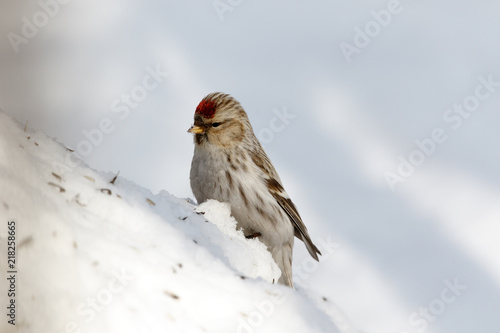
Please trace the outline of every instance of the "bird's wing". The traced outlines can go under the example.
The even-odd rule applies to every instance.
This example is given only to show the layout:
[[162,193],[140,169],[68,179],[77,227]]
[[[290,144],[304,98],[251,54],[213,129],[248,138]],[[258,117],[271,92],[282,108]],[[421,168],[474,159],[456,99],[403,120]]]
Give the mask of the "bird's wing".
[[267,157],[262,148],[260,150],[252,152],[251,156],[254,163],[262,170],[265,175],[266,179],[265,179],[267,187],[270,193],[275,199],[279,205],[285,212],[294,226],[295,232],[295,236],[304,242],[308,251],[313,258],[318,261],[318,254],[322,255],[318,248],[313,243],[308,233],[307,229],[300,216],[295,206],[282,186],[278,175],[268,157]]
[[271,194],[276,200],[280,206],[286,213],[294,226],[295,230],[295,236],[300,239],[304,242],[308,251],[313,258],[318,261],[317,253],[321,255],[321,253],[311,240],[306,227],[301,218],[295,206],[282,186],[275,178],[271,178],[267,180],[267,186]]

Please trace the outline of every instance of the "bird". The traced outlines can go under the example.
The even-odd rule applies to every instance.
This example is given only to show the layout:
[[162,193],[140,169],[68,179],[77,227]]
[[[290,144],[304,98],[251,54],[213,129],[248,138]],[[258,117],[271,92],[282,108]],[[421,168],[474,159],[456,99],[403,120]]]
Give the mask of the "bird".
[[246,238],[257,238],[264,243],[281,271],[278,283],[293,288],[292,268],[294,236],[303,241],[310,255],[317,261],[321,253],[312,241],[305,225],[300,216],[296,207],[285,190],[278,174],[259,141],[255,135],[247,114],[239,102],[230,95],[220,92],[213,92],[204,97],[196,108],[194,115],[194,124],[187,130],[194,135],[194,152],[190,172],[190,183],[192,191],[199,204],[211,199],[231,204],[231,215],[237,220],[237,229],[242,229]]

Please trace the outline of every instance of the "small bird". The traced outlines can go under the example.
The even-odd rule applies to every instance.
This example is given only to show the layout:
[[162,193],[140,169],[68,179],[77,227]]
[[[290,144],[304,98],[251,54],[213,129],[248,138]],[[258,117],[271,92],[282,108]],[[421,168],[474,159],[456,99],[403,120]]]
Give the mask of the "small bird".
[[307,250],[314,259],[318,261],[319,250],[313,243],[303,222],[295,206],[286,192],[276,171],[255,135],[247,115],[240,103],[231,96],[220,92],[208,94],[199,104],[194,115],[194,125],[187,131],[194,134],[194,153],[190,173],[190,184],[198,203],[213,199],[230,204],[232,216],[237,220],[237,227],[243,229],[246,238],[259,238],[267,247],[281,271],[278,283],[293,287],[292,266],[294,235],[305,243]]

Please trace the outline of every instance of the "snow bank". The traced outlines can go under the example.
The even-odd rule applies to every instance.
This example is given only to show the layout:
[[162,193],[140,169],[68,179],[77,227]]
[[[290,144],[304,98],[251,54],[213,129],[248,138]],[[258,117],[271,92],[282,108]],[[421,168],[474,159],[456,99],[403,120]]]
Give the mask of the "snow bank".
[[[280,272],[263,245],[257,239],[247,240],[236,227],[227,204],[211,201],[196,207],[187,200],[174,197],[165,191],[155,194],[118,176],[112,184],[115,174],[98,172],[75,160],[69,150],[41,133],[24,128],[0,111],[0,167],[1,275],[7,274],[6,253],[7,221],[14,221],[16,225],[16,263],[15,326],[8,324],[2,312],[1,332],[101,332],[331,332],[350,331],[337,307],[319,295],[314,295],[270,283],[279,278]],[[6,279],[2,278],[2,310],[6,312]]]

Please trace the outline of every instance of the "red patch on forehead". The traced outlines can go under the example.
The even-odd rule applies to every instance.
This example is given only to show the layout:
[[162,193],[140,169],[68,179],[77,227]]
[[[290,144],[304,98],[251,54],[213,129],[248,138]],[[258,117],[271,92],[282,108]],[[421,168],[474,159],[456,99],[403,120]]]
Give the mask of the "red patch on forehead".
[[216,103],[210,99],[206,100],[204,98],[199,104],[196,109],[195,113],[201,115],[206,118],[210,119],[214,117],[216,110]]

